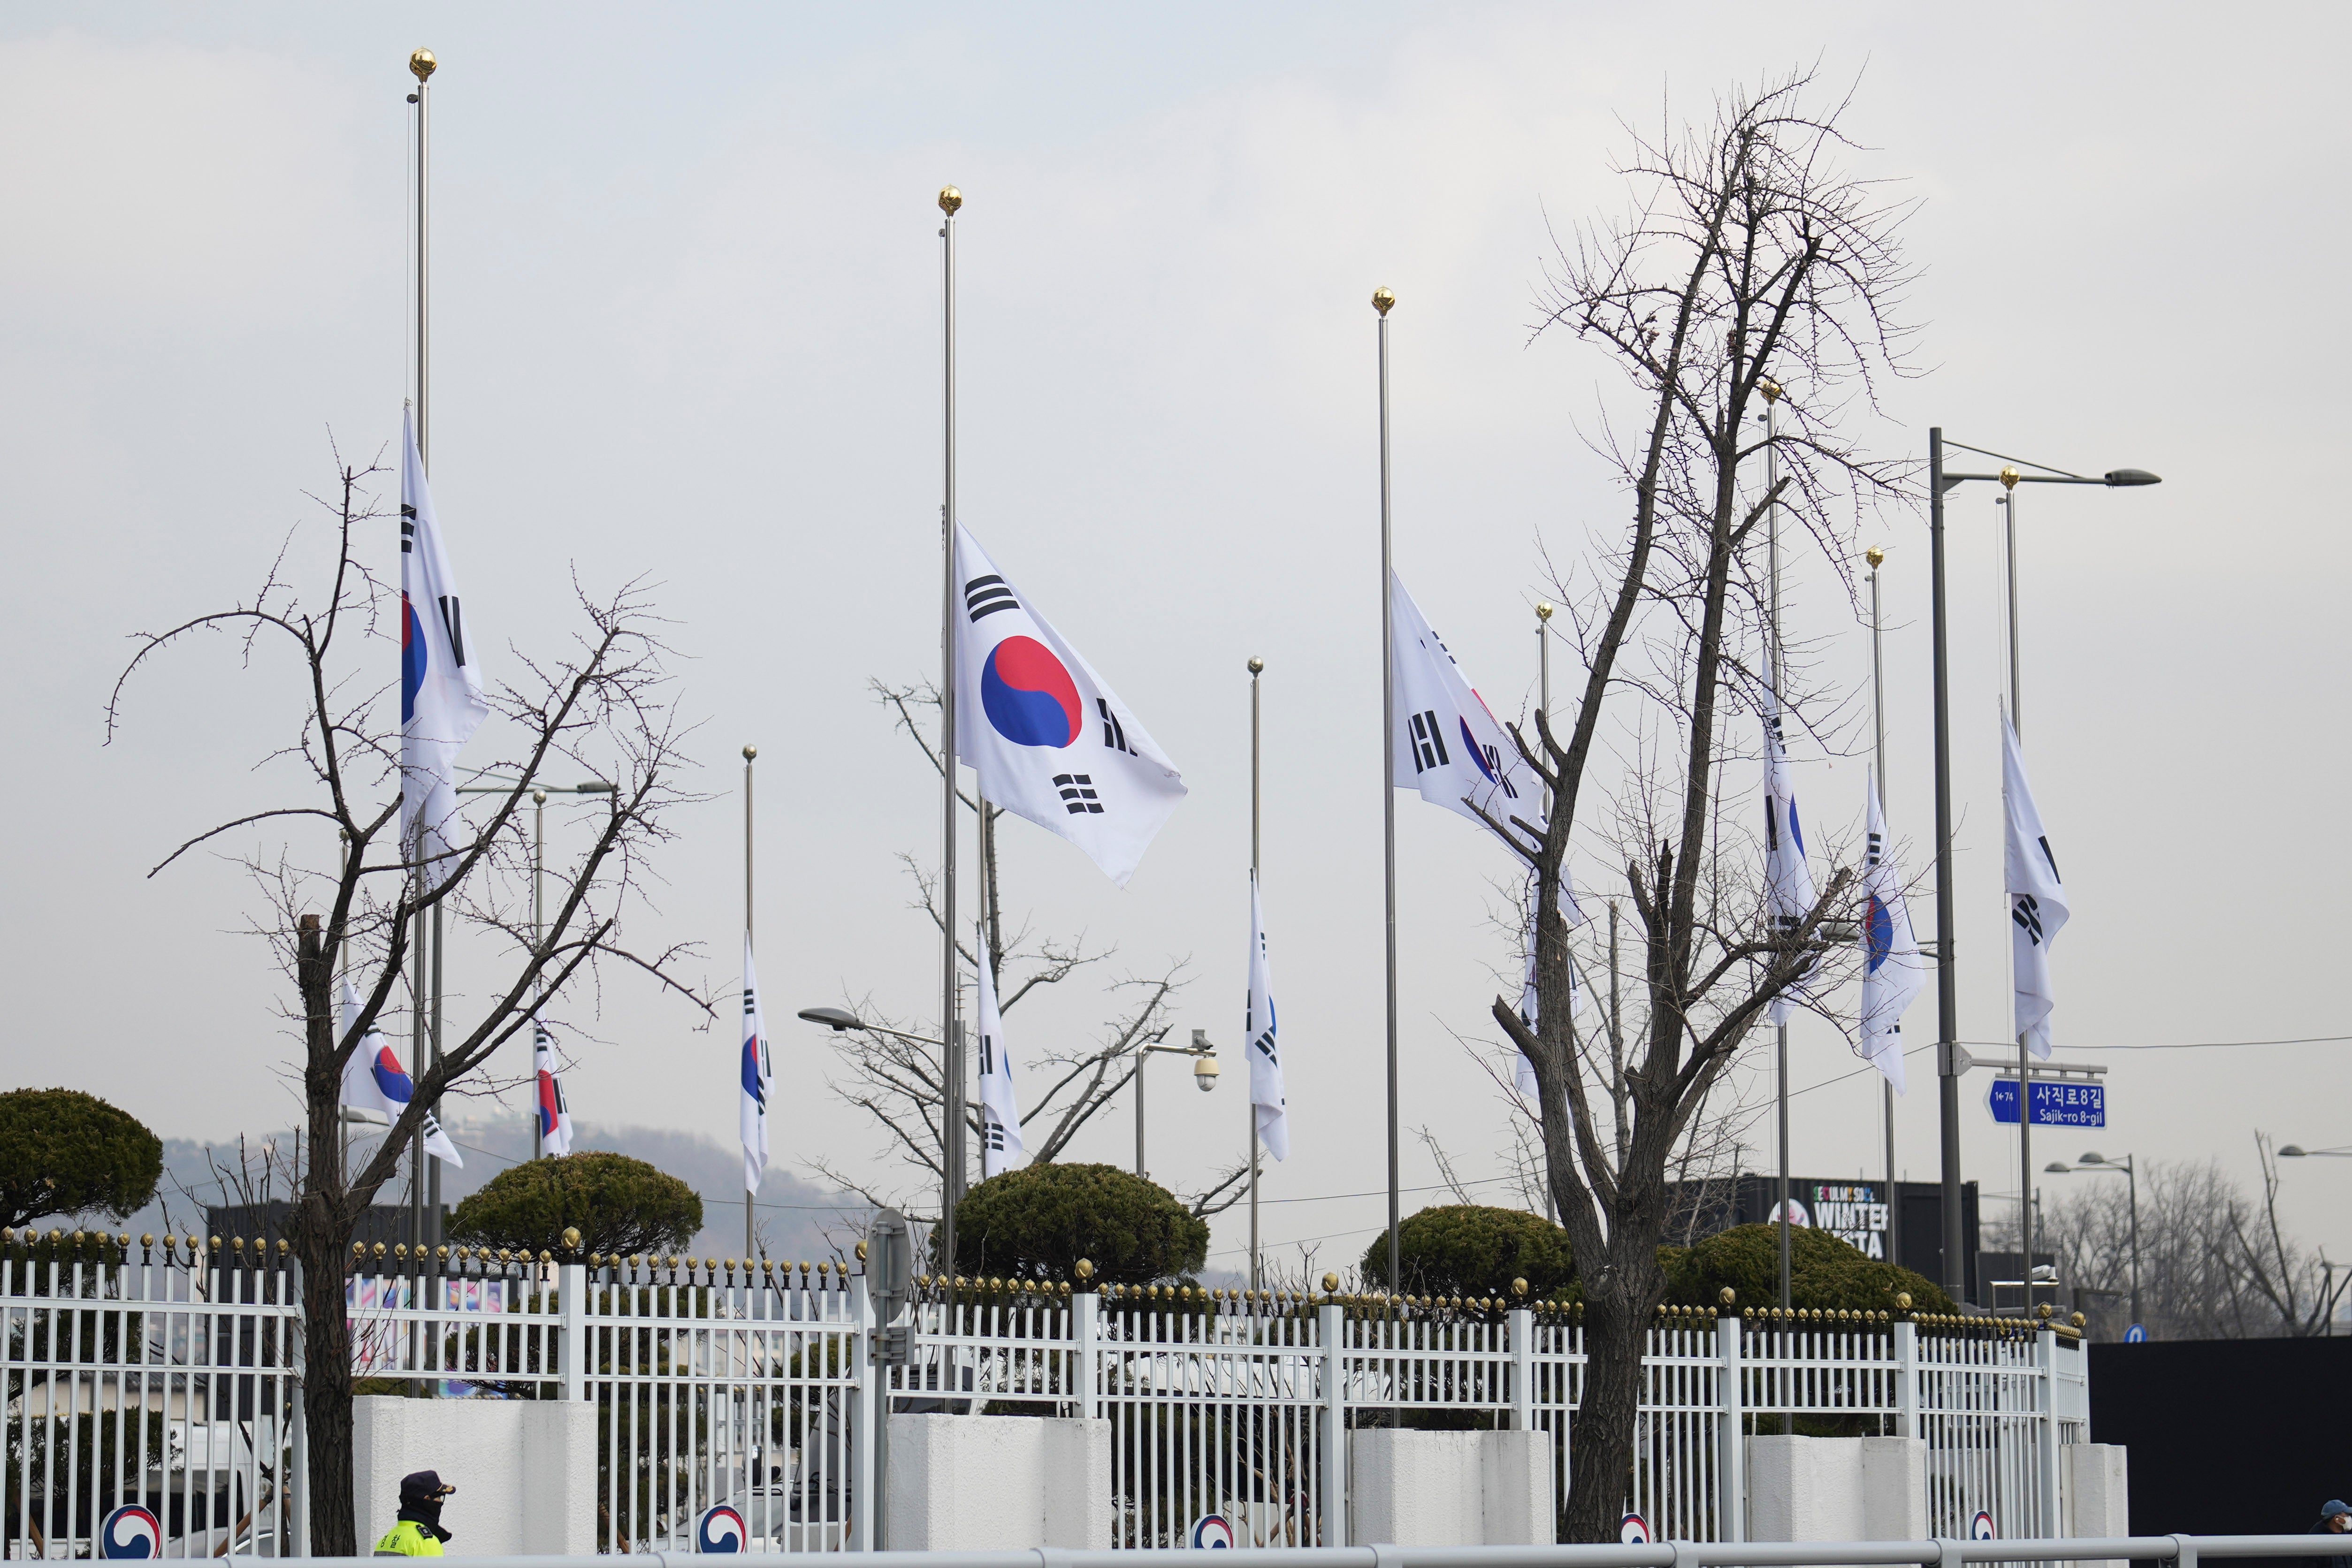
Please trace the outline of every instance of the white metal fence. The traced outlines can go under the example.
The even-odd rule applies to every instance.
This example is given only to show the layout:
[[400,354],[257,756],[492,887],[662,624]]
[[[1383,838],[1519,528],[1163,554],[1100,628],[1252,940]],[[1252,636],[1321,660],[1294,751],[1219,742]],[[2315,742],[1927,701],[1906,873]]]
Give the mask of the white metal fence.
[[[345,1286],[359,1390],[594,1401],[598,1416],[598,1546],[606,1552],[692,1550],[696,1518],[713,1502],[737,1507],[755,1552],[862,1551],[874,1542],[873,1419],[886,1400],[898,1412],[1088,1415],[1110,1422],[1116,1541],[1124,1549],[1173,1546],[1195,1517],[1224,1512],[1244,1545],[1307,1547],[1347,1542],[1347,1431],[1371,1427],[1542,1428],[1550,1435],[1562,1499],[1587,1354],[1573,1312],[1487,1301],[1384,1301],[1376,1298],[921,1282],[905,1313],[907,1364],[875,1365],[875,1318],[864,1279],[831,1266],[637,1259],[563,1264],[459,1250],[420,1275],[415,1258],[364,1258]],[[10,1557],[90,1555],[97,1523],[121,1502],[150,1509],[168,1555],[300,1555],[306,1551],[299,1286],[283,1251],[215,1242],[203,1255],[133,1246],[0,1248],[8,1404],[4,1542]],[[2085,1356],[2069,1333],[2006,1320],[1894,1320],[1885,1313],[1725,1314],[1670,1308],[1649,1333],[1629,1509],[1661,1540],[1745,1540],[1745,1437],[1761,1433],[1916,1436],[1927,1443],[1930,1520],[1937,1535],[1963,1536],[1981,1511],[2006,1534],[2055,1533],[2058,1446],[2087,1436]]]

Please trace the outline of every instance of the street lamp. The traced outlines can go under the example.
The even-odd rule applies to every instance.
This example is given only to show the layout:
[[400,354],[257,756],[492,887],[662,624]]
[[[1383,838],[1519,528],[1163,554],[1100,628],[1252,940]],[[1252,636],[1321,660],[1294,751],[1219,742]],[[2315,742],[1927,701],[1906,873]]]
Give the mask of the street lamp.
[[1205,1030],[1195,1029],[1192,1034],[1192,1044],[1186,1048],[1148,1044],[1138,1049],[1138,1063],[1133,1074],[1136,1090],[1136,1175],[1145,1177],[1145,1099],[1144,1092],[1146,1059],[1150,1053],[1167,1053],[1192,1058],[1195,1084],[1203,1093],[1214,1089],[1221,1071],[1213,1047],[1206,1040]]
[[2098,1173],[2120,1171],[2126,1176],[2129,1186],[2130,1241],[2130,1314],[2133,1325],[2141,1325],[2139,1239],[2137,1234],[2136,1166],[2133,1155],[2126,1155],[2118,1161],[2111,1161],[2094,1150],[2083,1155],[2074,1166],[2054,1161],[2045,1167],[2049,1174]]
[[[602,795],[615,793],[616,785],[606,780],[590,780],[569,786],[537,783],[530,793],[534,810],[532,867],[532,946],[535,957],[543,940],[544,915],[544,810],[548,794]],[[432,1030],[435,1056],[439,1057],[440,1011],[438,906],[436,910],[434,1010]],[[513,782],[494,781],[457,786],[456,793],[509,793],[519,786]],[[532,1112],[533,1159],[542,1158],[545,1130],[534,1089]],[[438,1167],[432,1172],[434,1214],[438,1215]],[[534,1011],[534,1053],[536,1049],[538,1021]]]
[[856,1030],[887,1035],[919,1044],[940,1046],[942,1042],[936,1038],[918,1035],[878,1025],[863,1019],[845,1009],[829,1007],[814,1007],[799,1010],[797,1017],[802,1020],[823,1025],[836,1033]]
[[[2089,484],[2120,488],[2160,484],[2158,476],[2143,469],[2118,468],[2095,477],[2033,464],[2023,465],[2039,471],[2026,475],[2016,466],[2021,460],[1953,442],[1957,449],[1998,459],[2010,466],[2000,473],[1947,473],[1943,465],[1944,436],[1940,426],[1929,430],[1929,467],[1937,892],[1937,1060],[1941,1153],[1941,1218],[1944,1286],[1955,1298],[1967,1295],[1961,1197],[1959,1073],[1963,1070],[1958,1043],[1957,977],[1954,964],[1955,918],[1952,854],[1953,831],[1950,765],[1947,591],[1944,543],[1944,497],[1946,490],[1970,480],[2000,482],[2011,497],[2018,483]],[[2021,1141],[2030,1140],[2032,1104],[2026,1074],[2020,1074]],[[2031,1218],[2021,1228],[2024,1261],[2031,1263]]]

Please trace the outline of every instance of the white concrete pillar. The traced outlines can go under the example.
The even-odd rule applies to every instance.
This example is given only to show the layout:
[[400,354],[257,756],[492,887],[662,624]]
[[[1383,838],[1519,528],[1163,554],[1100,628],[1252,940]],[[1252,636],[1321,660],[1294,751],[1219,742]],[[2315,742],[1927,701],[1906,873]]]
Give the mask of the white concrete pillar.
[[1349,1469],[1352,1479],[1351,1543],[1422,1546],[1550,1545],[1554,1541],[1556,1515],[1550,1434],[1541,1429],[1439,1433],[1374,1427],[1349,1433]]
[[[2113,1538],[2129,1534],[2127,1452],[2124,1446],[2079,1443],[2061,1446],[2062,1533],[2069,1538]],[[2119,1560],[2088,1560],[2080,1568],[2126,1568]]]
[[400,1478],[418,1470],[432,1469],[457,1490],[444,1506],[441,1523],[453,1536],[447,1549],[451,1555],[593,1554],[596,1550],[597,1458],[593,1405],[584,1402],[362,1396],[353,1400],[353,1489],[358,1542],[365,1553],[396,1520]]
[[889,1416],[888,1540],[892,1551],[986,1551],[1055,1547],[1108,1549],[1114,1542],[1110,1486],[1111,1431],[1108,1419],[898,1414]]

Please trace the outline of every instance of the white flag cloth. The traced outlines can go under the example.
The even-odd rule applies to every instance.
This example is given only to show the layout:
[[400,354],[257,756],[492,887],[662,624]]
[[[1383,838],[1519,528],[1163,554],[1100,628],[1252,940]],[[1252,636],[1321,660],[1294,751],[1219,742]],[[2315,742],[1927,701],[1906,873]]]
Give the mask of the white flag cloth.
[[1251,883],[1251,943],[1248,966],[1248,991],[1245,1027],[1250,1092],[1258,1140],[1277,1161],[1286,1161],[1288,1154],[1286,1089],[1277,1040],[1277,1016],[1271,988],[1270,968],[1260,892],[1254,873]]
[[[1816,896],[1804,846],[1790,768],[1786,755],[1777,688],[1768,681],[1765,723],[1766,761],[1766,915],[1775,933],[1797,931],[1811,912]],[[1779,995],[1769,1005],[1770,1020],[1776,1025],[1785,1024],[1804,988],[1801,981]]]
[[478,666],[469,661],[471,651],[460,599],[438,528],[410,414],[404,415],[401,517],[402,564],[402,841],[423,859],[446,853],[455,831],[450,824],[457,809],[454,774],[457,752],[489,714]]
[[[346,1106],[382,1116],[388,1126],[405,1112],[414,1096],[413,1078],[378,1030],[372,1027],[347,1061],[342,1081],[341,1102]],[[456,1167],[462,1168],[462,1157],[436,1118],[428,1111],[422,1119],[426,1153]],[[341,1030],[346,1035],[356,1024],[362,1009],[349,977],[344,977],[341,995]]]
[[1013,1168],[1014,1156],[1025,1153],[1017,1095],[999,1013],[996,992],[983,942],[977,950],[983,956],[980,965],[977,1026],[980,1053],[979,1099],[981,1109],[983,1177],[992,1177]]
[[[1537,882],[1531,871],[1526,900],[1527,921],[1526,949],[1522,995],[1517,1010],[1521,1022],[1534,1031],[1539,1014],[1537,986],[1536,915]],[[1580,925],[1585,918],[1573,891],[1570,876],[1563,865],[1559,888],[1559,905],[1567,927],[1572,930]],[[1530,1102],[1539,1099],[1539,1090],[1530,1059],[1522,1051],[1516,1058],[1515,1087]],[[1572,962],[1570,967],[1570,1017],[1578,1010],[1576,969]]]
[[1391,782],[1395,788],[1415,789],[1423,798],[1485,826],[1473,805],[1501,823],[1540,810],[1540,784],[1394,573],[1391,576],[1392,636]]
[[2049,950],[2072,913],[2027,778],[2017,735],[2004,714],[2004,797],[2006,825],[2006,884],[2011,908],[2015,1029],[2037,1056],[2047,1059],[2053,1051],[2048,1020],[2055,1004],[2048,961]]
[[559,1157],[569,1154],[572,1140],[572,1124],[557,1071],[558,1066],[551,1036],[535,1013],[532,1021],[534,1047],[535,1111],[538,1119],[540,1146],[546,1155]]
[[770,1155],[767,1118],[772,1075],[772,1064],[757,992],[756,973],[749,930],[744,938],[742,1047],[740,1060],[740,1132],[745,1162],[746,1191],[757,1193]]
[[1901,1092],[1906,1092],[1905,1057],[1898,1020],[1924,988],[1927,972],[1909,918],[1899,866],[1894,859],[1874,772],[1868,780],[1866,859],[1863,882],[1864,954],[1860,1023],[1862,1054]]
[[1154,835],[1186,793],[1180,773],[1113,692],[998,571],[966,528],[957,532],[957,580],[962,586],[963,614],[955,620],[959,758],[977,771],[982,794],[1003,808],[1075,843],[1122,888],[1129,881]]

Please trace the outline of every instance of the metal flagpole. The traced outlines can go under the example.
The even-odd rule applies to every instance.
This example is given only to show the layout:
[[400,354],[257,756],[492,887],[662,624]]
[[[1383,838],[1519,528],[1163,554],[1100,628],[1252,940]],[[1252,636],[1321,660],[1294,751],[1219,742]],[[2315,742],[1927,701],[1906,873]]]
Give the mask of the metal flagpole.
[[[2025,1315],[2031,1318],[2033,1301],[2033,1258],[2032,1167],[2031,1150],[2031,1055],[2025,1032],[2018,1034],[2019,1084],[2018,1089],[2021,1185],[2020,1202],[2021,1275]],[[2009,722],[2021,738],[2021,671],[2020,656],[2016,515],[2020,470],[2006,465],[2000,471],[2005,517],[2009,669]]]
[[[1777,402],[1781,389],[1768,380],[1759,386],[1766,402],[1767,442],[1769,620],[1767,631],[1776,723],[1779,719],[1782,653],[1780,633],[1781,611],[1777,453]],[[1777,1190],[1779,1264],[1779,1304],[1785,1314],[1792,1306],[1788,1027],[1784,1022],[1776,1025],[1776,1102],[1779,1155]],[[1784,747],[1785,737],[1775,737]]]
[[1956,1301],[1969,1301],[1969,1260],[1962,1254],[1965,1242],[1960,1138],[1955,910],[1949,751],[1943,455],[1941,427],[1929,430],[1930,549],[1937,890],[1937,1049],[1939,1143],[1939,1221],[1943,1286]]
[[[1874,771],[1883,814],[1886,797],[1885,761],[1885,719],[1884,695],[1880,573],[1885,552],[1878,546],[1871,546],[1864,554],[1870,567],[1873,692],[1874,732]],[[1885,1168],[1885,1196],[1887,1206],[1888,1261],[1900,1264],[1900,1209],[1895,1147],[1895,1092],[1891,1080],[1882,1080]]]
[[943,242],[943,560],[941,718],[942,864],[940,886],[941,967],[941,1033],[945,1092],[941,1244],[937,1261],[942,1271],[954,1270],[957,1247],[955,1211],[964,1190],[964,1080],[958,1003],[957,951],[953,933],[957,903],[958,793],[956,784],[957,672],[954,614],[956,603],[956,322],[955,239],[956,215],[964,200],[957,186],[943,186],[937,199],[944,218],[940,233]]
[[1379,470],[1382,653],[1381,786],[1383,825],[1385,920],[1385,1014],[1388,1193],[1388,1280],[1391,1291],[1402,1291],[1401,1250],[1399,1103],[1400,1098],[1397,984],[1398,956],[1393,754],[1393,644],[1388,317],[1397,299],[1392,291],[1381,287],[1371,296],[1378,320]]
[[[1265,666],[1263,659],[1253,654],[1247,661],[1250,682],[1251,747],[1251,883],[1254,893],[1258,889],[1260,872],[1261,828],[1261,719],[1260,678]],[[1261,1289],[1259,1209],[1260,1146],[1254,1093],[1246,1096],[1245,1112],[1249,1120],[1250,1290]],[[1254,1023],[1254,1017],[1246,1017],[1245,1030]],[[1253,929],[1253,941],[1261,936]]]
[[[747,949],[754,950],[754,917],[755,914],[753,785],[756,746],[747,745],[741,748],[744,761],[744,820],[745,927]],[[747,1188],[745,1197],[746,1262],[758,1252],[756,1242],[755,1194]]]
[[[1539,708],[1548,729],[1550,712],[1549,655],[1548,623],[1555,607],[1547,601],[1539,601],[1535,607],[1538,622],[1536,634],[1538,644]],[[1548,1145],[1543,1145],[1543,1191],[1546,1218],[1557,1222],[1556,1200],[1549,1183]],[[1531,952],[1536,942],[1536,915],[1532,907],[1528,914],[1530,923],[1528,938]],[[1551,791],[1548,784],[1544,790],[1544,808],[1547,822],[1552,805]],[[1538,1106],[1539,1142],[1541,1131],[1541,1110]],[[1614,906],[1612,903],[1612,908],[1613,931]]]
[[[416,438],[421,466],[429,476],[429,398],[428,136],[429,78],[438,67],[433,52],[421,48],[413,52],[407,64],[418,85],[409,99],[415,105],[415,329]],[[422,1081],[427,1052],[428,964],[427,923],[421,908],[413,916],[415,970],[411,990],[414,1004],[411,1063],[414,1082]],[[426,1239],[425,1136],[421,1125],[412,1139],[410,1244],[421,1248]],[[421,864],[412,875],[420,895],[430,877]],[[432,1050],[438,1054],[437,1011],[431,1030]],[[421,862],[424,840],[421,831],[412,850]]]
[[[544,909],[544,810],[547,790],[535,788],[532,797],[534,806],[532,948],[536,957],[543,942]],[[543,1113],[540,1104],[536,1082],[538,1069],[536,1059],[540,1031],[539,1006],[543,997],[543,980],[535,980],[532,1040],[533,1061],[532,1124],[533,1133],[533,1160],[544,1157]]]

